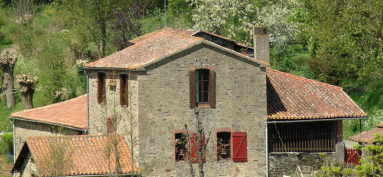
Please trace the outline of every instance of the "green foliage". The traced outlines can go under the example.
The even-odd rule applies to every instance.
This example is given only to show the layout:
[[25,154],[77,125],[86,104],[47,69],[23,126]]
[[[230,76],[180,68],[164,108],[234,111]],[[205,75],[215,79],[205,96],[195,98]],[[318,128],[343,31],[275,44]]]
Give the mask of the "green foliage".
[[0,138],[0,154],[7,154],[8,151],[13,151],[13,134],[11,133],[7,133],[9,134],[3,134]]
[[305,22],[302,28],[301,35],[310,37],[307,40],[311,55],[310,66],[316,78],[327,83],[343,86],[349,86],[367,80],[374,82],[371,78],[375,80],[380,79],[381,68],[379,67],[383,64],[382,55],[383,52],[382,33],[383,14],[378,11],[383,5],[383,1],[367,0],[369,1],[355,0],[351,0],[344,3],[342,0],[328,1],[324,3],[320,1],[310,0],[306,2],[307,15],[305,17]]
[[366,147],[362,148],[363,152],[363,157],[359,160],[360,164],[356,166],[357,171],[359,175],[366,176],[371,176],[369,175],[375,176],[379,176],[383,175],[383,171],[382,167],[383,161],[381,160],[383,156],[383,136],[379,134],[375,134],[375,140],[374,144],[368,145]]

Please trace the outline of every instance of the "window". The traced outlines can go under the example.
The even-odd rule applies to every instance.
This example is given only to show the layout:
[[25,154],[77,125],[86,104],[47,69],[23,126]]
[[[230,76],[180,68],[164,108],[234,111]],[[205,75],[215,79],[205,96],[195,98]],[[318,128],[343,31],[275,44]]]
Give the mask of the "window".
[[215,74],[214,69],[210,68],[212,69],[203,69],[191,70],[190,73],[190,104],[191,108],[196,107],[205,107],[209,106],[211,107],[215,107]]
[[231,132],[218,132],[217,135],[217,160],[219,161],[225,159],[230,159],[230,154],[231,136]]
[[98,103],[102,103],[105,99],[106,98],[105,87],[105,83],[106,77],[105,73],[98,73],[97,81],[98,83]]
[[115,130],[114,123],[112,118],[107,118],[107,134],[110,134],[115,132]]
[[187,160],[187,151],[186,147],[187,141],[185,134],[181,133],[176,133],[175,136],[175,151],[176,161],[183,161]]
[[121,74],[120,77],[120,102],[121,106],[127,106],[128,104],[128,80],[127,80],[128,78],[126,74]]

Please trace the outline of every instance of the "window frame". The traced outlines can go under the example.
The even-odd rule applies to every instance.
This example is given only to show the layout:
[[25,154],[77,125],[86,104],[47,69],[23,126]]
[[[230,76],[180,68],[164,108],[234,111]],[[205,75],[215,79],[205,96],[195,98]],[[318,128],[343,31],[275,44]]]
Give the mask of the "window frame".
[[[189,74],[190,95],[190,106],[191,108],[198,107],[208,107],[215,108],[216,106],[216,76],[214,67],[201,65],[203,66],[193,67],[191,68]],[[197,102],[197,88],[196,79],[196,75],[198,70],[207,70],[209,71],[209,75],[208,82],[209,83],[208,90],[208,97],[209,102]]]

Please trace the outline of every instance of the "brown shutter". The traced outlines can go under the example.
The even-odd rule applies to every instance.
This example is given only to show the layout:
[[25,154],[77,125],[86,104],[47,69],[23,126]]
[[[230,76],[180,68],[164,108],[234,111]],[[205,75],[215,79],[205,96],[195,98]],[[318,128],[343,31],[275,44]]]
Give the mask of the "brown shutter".
[[98,73],[97,81],[98,85],[98,103],[102,103],[104,100],[106,96],[105,93],[105,73]]
[[210,107],[216,107],[216,85],[215,87],[216,81],[215,73],[214,69],[212,69],[210,70],[209,87],[209,97]]
[[189,82],[190,88],[190,107],[192,108],[196,107],[196,98],[195,93],[196,95],[195,90],[195,71],[194,69],[189,72],[189,76],[190,84]]
[[233,161],[237,162],[241,161],[242,162],[246,162],[247,160],[247,133],[245,132],[233,132],[232,136],[233,146]]
[[104,72],[102,76],[103,76],[103,77],[102,81],[103,79],[102,86],[102,98],[101,102],[103,102],[106,98],[106,75]]
[[125,74],[121,74],[120,77],[120,103],[123,107],[125,105],[127,106],[128,99],[127,98],[128,95],[127,90],[127,78]]

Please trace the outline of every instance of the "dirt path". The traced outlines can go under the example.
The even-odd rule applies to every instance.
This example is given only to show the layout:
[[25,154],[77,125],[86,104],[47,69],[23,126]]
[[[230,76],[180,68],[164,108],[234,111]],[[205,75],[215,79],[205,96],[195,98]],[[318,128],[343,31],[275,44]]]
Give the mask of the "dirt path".
[[12,174],[10,173],[12,166],[13,165],[8,164],[6,160],[7,157],[2,154],[0,154],[0,177],[12,177]]

